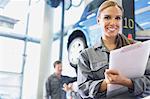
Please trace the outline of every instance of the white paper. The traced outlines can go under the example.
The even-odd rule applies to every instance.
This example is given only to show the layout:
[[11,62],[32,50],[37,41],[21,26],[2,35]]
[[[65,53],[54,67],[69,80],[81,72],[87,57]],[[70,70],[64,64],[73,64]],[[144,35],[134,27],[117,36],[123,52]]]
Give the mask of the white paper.
[[[115,69],[119,71],[124,75],[129,78],[140,77],[145,74],[144,73],[146,68],[146,67],[150,52],[150,40],[148,41],[142,42],[138,42],[138,43],[126,46],[119,49],[114,50],[110,52],[110,57],[109,68],[111,69]],[[115,91],[113,90],[119,89],[124,86],[113,84],[109,84],[107,87],[107,95],[110,92]]]
[[150,99],[150,96],[146,96],[148,97],[141,98],[144,99]]

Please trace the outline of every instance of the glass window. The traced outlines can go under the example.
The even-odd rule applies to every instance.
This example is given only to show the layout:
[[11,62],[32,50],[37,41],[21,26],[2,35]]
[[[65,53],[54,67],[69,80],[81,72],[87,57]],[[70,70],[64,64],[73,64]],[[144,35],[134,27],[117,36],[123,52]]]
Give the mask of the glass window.
[[[27,30],[29,39],[34,40],[41,37],[40,33],[41,33],[42,29],[43,13],[44,5],[45,1],[41,0],[0,0],[0,35],[1,33],[0,37],[0,99],[20,99],[21,94],[22,95],[24,99],[35,99],[36,95],[36,88],[38,72],[38,68],[40,60],[40,43],[30,42],[27,41],[27,48],[28,49],[24,50],[25,45],[25,37],[28,35],[25,35]],[[31,88],[32,86],[33,90],[29,92],[29,86]],[[1,5],[2,1],[3,2],[7,3],[5,5]],[[24,51],[25,51],[26,55],[24,55]],[[17,40],[20,39],[22,40]]]
[[18,40],[14,39],[7,38],[3,37],[0,36],[0,61],[1,59],[0,64],[0,71],[2,71],[15,72],[20,73],[22,69],[22,65],[23,53],[24,45],[23,41]]
[[4,72],[0,72],[0,99],[20,99],[20,94],[21,90],[20,92],[21,82],[21,78],[22,76],[20,74],[16,73]]
[[0,14],[1,15],[0,18],[0,20],[3,16],[3,21],[5,21],[5,23],[13,23],[14,27],[15,28],[10,28],[9,31],[14,31],[19,34],[23,34],[25,33],[26,25],[27,13],[28,9],[28,5],[29,1],[27,0],[17,1],[19,0],[8,0],[7,4],[2,8],[4,9],[1,9]]
[[104,0],[101,0],[101,2],[98,0],[96,0],[90,4],[89,7],[88,13],[89,12],[91,12],[93,10],[98,9],[98,8]]
[[[22,99],[36,99],[36,95],[35,95],[37,90],[36,86],[37,88],[38,78],[38,74],[40,62],[40,44],[32,43],[33,42],[28,42],[27,47],[27,56],[24,72],[24,84],[22,86],[23,90],[22,88],[23,94]],[[32,88],[32,90],[29,89]]]
[[150,39],[150,20],[149,15],[150,17],[150,10],[149,12],[150,8],[150,1],[148,0],[134,0],[135,2],[135,23],[136,37],[138,39]]

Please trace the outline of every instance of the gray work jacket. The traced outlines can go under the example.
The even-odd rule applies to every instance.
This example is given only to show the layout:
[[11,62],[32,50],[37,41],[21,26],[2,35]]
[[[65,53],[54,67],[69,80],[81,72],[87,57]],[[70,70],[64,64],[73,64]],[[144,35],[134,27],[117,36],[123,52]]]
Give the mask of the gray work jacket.
[[[107,69],[109,65],[108,66],[109,60],[109,52],[101,41],[101,42],[96,43],[93,47],[85,49],[85,50],[81,52],[81,54],[79,58],[78,69],[78,75],[77,79],[79,90],[80,95],[85,99],[96,98],[94,99],[106,98],[106,92],[99,92],[101,84],[105,77],[104,76],[105,69]],[[133,89],[128,89],[126,93],[121,95],[115,96],[114,99],[119,97],[122,98],[124,97],[125,99],[129,98],[129,99],[133,98],[132,99],[138,96],[144,97],[148,95],[150,95],[150,58],[148,61],[146,70],[144,76],[137,78],[131,78],[131,79],[133,83]]]
[[61,75],[61,78],[58,78],[55,73],[50,76],[48,78],[46,82],[46,99],[66,99],[66,92],[61,88],[63,88],[63,84],[66,83],[67,84],[72,83],[78,79],[76,77],[72,77]]

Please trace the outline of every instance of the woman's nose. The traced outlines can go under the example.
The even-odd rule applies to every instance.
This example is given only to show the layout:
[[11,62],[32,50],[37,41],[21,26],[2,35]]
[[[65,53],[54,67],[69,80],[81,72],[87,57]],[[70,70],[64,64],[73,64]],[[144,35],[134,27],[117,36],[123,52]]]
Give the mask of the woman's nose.
[[109,23],[112,25],[116,25],[117,23],[118,22],[114,19],[111,19]]

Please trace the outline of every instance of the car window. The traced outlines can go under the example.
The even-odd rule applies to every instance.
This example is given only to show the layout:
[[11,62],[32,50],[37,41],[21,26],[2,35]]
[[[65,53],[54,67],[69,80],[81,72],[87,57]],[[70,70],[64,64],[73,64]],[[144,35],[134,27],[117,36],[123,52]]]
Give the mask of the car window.
[[82,13],[82,18],[84,18],[88,15],[92,13],[97,11],[97,10],[100,5],[104,0],[93,0],[92,2],[87,5],[85,9],[83,15]]
[[88,12],[90,12],[96,9],[98,9],[98,8],[103,1],[104,0],[97,0],[93,2],[91,2],[91,4],[89,6]]

